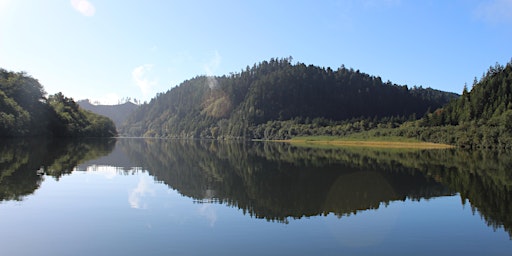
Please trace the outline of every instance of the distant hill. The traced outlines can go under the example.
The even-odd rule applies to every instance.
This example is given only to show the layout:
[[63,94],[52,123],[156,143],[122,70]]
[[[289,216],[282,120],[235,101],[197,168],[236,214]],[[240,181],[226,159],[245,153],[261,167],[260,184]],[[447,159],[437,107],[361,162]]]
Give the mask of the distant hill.
[[[318,123],[339,122],[357,119],[366,119],[379,120],[389,118],[408,120],[420,118],[430,109],[437,109],[460,95],[427,88],[402,86],[382,81],[380,77],[372,76],[343,66],[336,70],[298,63],[292,65],[291,58],[265,61],[229,76],[199,76],[186,81],[165,93],[158,94],[151,102],[141,105],[127,120],[126,125],[120,127],[120,133],[130,136],[197,138],[235,138],[254,139],[287,138],[297,134],[297,129],[291,126],[282,134],[283,129],[275,129],[284,121],[305,127]],[[301,130],[308,132],[310,128]]]
[[89,100],[79,100],[77,103],[84,109],[88,110],[94,113],[102,115],[110,118],[114,123],[117,127],[121,127],[126,119],[126,118],[139,106],[129,101],[122,104],[114,105],[96,105],[92,104]]

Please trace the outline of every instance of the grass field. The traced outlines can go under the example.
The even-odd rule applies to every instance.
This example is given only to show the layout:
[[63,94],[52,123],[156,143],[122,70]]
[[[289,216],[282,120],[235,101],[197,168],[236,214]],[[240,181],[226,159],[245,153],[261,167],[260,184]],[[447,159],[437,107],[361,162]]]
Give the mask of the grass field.
[[312,136],[310,137],[297,137],[290,140],[285,140],[281,141],[296,145],[309,146],[326,146],[331,147],[335,146],[356,147],[389,148],[406,149],[440,149],[453,148],[454,146],[443,144],[431,143],[419,141],[414,139],[399,137],[368,137],[354,136],[346,137],[324,136]]

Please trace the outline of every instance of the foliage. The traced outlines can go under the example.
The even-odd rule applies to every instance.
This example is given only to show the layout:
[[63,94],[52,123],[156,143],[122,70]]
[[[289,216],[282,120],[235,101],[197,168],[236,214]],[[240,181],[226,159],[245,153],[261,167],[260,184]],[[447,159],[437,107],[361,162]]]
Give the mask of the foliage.
[[376,130],[371,132],[383,135],[396,135],[416,138],[421,140],[451,144],[462,147],[479,148],[512,148],[512,61],[505,66],[498,65],[491,66],[487,72],[479,81],[475,80],[470,92],[465,85],[461,98],[453,100],[445,106],[436,110],[432,113],[428,113],[419,121],[406,123],[394,130]]
[[9,72],[0,68],[0,137],[41,136],[66,137],[110,137],[117,134],[115,126],[111,120],[107,118],[82,109],[70,98],[65,97],[62,93],[58,93],[45,98],[45,92],[37,80],[27,75],[23,72]]
[[[208,138],[283,139],[298,135],[306,135],[316,127],[336,127],[327,132],[342,135],[352,129],[362,129],[359,127],[349,127],[349,121],[362,121],[376,125],[383,120],[400,122],[422,116],[429,108],[436,109],[458,95],[430,89],[416,88],[411,89],[388,82],[382,82],[381,78],[368,75],[343,66],[335,71],[329,68],[322,68],[301,63],[291,64],[291,58],[284,59],[272,59],[247,68],[239,73],[219,77],[201,76],[186,81],[165,93],[159,94],[147,104],[140,106],[131,116],[121,131],[124,135],[135,136],[181,138]],[[289,126],[289,130],[281,130],[282,126]]]
[[65,97],[62,93],[58,93],[50,96],[47,101],[54,112],[54,120],[52,128],[53,132],[61,136],[70,137],[77,137],[81,136],[86,137],[110,137],[116,135],[115,125],[113,123],[110,119],[79,108],[79,106],[73,99]]

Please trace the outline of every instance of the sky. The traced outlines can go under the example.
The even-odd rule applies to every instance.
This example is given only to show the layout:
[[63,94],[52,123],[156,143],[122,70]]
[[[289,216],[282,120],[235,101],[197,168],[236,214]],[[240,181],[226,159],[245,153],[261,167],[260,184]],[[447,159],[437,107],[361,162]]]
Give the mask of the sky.
[[293,61],[336,69],[342,65],[401,85],[430,87],[441,90],[461,93],[466,82],[471,89],[474,78],[480,79],[489,68],[497,63],[504,65],[512,60],[512,0],[284,0],[217,0],[179,0],[0,0],[0,68],[12,71],[22,71],[39,80],[49,95],[59,92],[76,100],[87,99],[104,104],[114,104],[127,97],[147,101],[188,79],[201,75],[226,75],[239,72],[247,67],[272,58],[293,57]]

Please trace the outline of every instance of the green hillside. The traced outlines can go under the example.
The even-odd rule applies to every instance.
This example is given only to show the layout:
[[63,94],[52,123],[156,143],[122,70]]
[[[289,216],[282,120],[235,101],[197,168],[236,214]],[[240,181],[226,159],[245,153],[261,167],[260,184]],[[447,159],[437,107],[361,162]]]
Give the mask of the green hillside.
[[116,135],[116,127],[110,119],[79,108],[73,99],[66,97],[61,93],[50,95],[47,99],[44,89],[37,80],[29,76],[23,72],[11,72],[0,68],[0,137],[17,137],[34,136],[57,137],[108,137]]
[[431,142],[455,145],[465,148],[477,148],[512,149],[512,61],[503,66],[499,64],[490,67],[480,80],[475,79],[470,91],[466,85],[461,96],[441,108],[435,109],[417,121],[406,122],[399,126],[391,129],[387,128],[368,129],[357,136],[368,138],[396,136]]
[[436,133],[441,132],[447,134],[444,136],[435,136],[451,143],[466,147],[495,148],[512,148],[512,61],[503,66],[497,63],[495,66],[491,66],[479,81],[475,78],[473,86],[469,92],[466,86],[461,97],[451,102],[447,105],[424,117],[420,122],[420,126],[427,127],[437,127],[443,129]]
[[[165,93],[159,94],[150,102],[139,107],[128,119],[125,126],[120,129],[123,135],[133,136],[195,138],[237,138],[252,139],[289,138],[296,135],[306,135],[315,125],[330,126],[339,126],[355,120],[375,120],[375,124],[383,120],[397,120],[401,122],[421,117],[430,109],[437,109],[459,95],[431,89],[402,86],[382,81],[380,77],[371,76],[358,70],[348,69],[343,66],[336,70],[298,63],[293,65],[290,58],[285,59],[272,59],[247,68],[239,73],[218,77],[199,76],[186,81]],[[285,123],[298,127],[293,132],[281,133],[273,126],[281,126]]]

